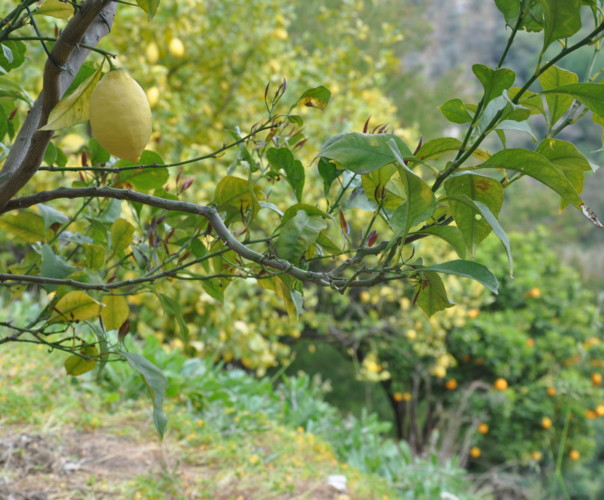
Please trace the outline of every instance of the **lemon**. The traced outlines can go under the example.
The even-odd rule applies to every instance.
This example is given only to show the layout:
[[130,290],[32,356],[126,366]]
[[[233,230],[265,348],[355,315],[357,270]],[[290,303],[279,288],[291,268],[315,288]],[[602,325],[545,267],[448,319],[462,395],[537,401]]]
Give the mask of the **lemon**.
[[169,43],[168,49],[170,53],[173,57],[179,58],[183,56],[185,52],[185,48],[183,43],[180,39],[176,38],[172,38]]
[[113,155],[122,159],[136,162],[145,148],[150,138],[152,130],[150,106],[145,93],[138,83],[128,75],[126,71],[120,69],[108,72],[97,85],[91,94],[90,103],[90,122],[93,135],[105,149]]
[[146,95],[148,100],[151,107],[153,109],[159,100],[160,94],[159,88],[156,86],[152,86],[146,91]]
[[159,60],[160,56],[159,49],[156,43],[155,42],[151,42],[146,48],[146,57],[149,63],[154,64]]

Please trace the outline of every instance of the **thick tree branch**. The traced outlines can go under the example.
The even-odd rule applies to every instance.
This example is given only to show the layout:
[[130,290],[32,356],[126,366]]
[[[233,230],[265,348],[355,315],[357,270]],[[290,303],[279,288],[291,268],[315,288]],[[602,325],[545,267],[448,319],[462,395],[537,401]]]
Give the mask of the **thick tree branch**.
[[[4,208],[0,210],[0,214],[13,210],[25,208],[38,204],[58,199],[90,198],[91,197],[116,199],[136,202],[171,211],[176,211],[198,215],[207,219],[214,230],[229,248],[245,259],[271,269],[288,274],[295,278],[305,282],[313,282],[323,286],[329,286],[341,292],[350,287],[368,287],[384,281],[403,278],[403,274],[392,269],[374,272],[374,276],[366,279],[359,279],[355,276],[348,278],[335,276],[333,272],[314,272],[297,267],[290,262],[273,256],[259,253],[242,243],[231,233],[214,207],[194,204],[189,202],[170,200],[130,190],[107,187],[89,187],[85,188],[60,188],[55,190],[42,192],[10,201]],[[3,275],[2,278],[6,280],[10,275]]]
[[91,50],[82,47],[83,44],[94,48],[104,36],[108,34],[111,28],[117,5],[113,0],[88,0],[80,6],[59,37],[51,52],[51,57],[46,62],[43,79],[43,90],[30,111],[18,134],[0,174],[0,207],[4,207],[9,200],[33,177],[41,164],[47,146],[52,136],[53,131],[37,131],[46,124],[50,112],[59,101],[71,83]]

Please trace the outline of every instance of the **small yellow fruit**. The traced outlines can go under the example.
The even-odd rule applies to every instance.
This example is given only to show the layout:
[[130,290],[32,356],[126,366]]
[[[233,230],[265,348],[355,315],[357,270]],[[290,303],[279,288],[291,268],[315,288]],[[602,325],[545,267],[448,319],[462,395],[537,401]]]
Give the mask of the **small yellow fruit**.
[[589,409],[585,411],[585,417],[590,420],[596,419],[598,416],[597,412]]
[[446,375],[446,369],[442,366],[437,365],[432,369],[432,373],[435,377],[440,378],[444,378]]
[[158,61],[160,56],[159,49],[156,43],[155,42],[151,42],[147,47],[145,52],[147,60],[150,64],[154,64]]
[[173,57],[179,58],[184,56],[185,51],[185,47],[183,43],[180,39],[176,38],[172,38],[169,43],[168,49],[170,53]]
[[479,458],[481,455],[481,451],[479,447],[472,447],[469,453],[472,458]]
[[528,338],[526,341],[527,346],[532,347],[535,345],[535,342],[533,338]]
[[134,162],[138,161],[150,138],[152,130],[152,119],[150,107],[145,93],[138,83],[123,70],[114,70],[107,73],[96,86],[91,95],[89,111],[90,115],[90,123],[93,135],[108,152],[117,157]]
[[525,295],[526,298],[539,298],[541,295],[541,291],[538,287],[534,287],[530,289]]
[[480,312],[480,310],[476,308],[474,308],[469,310],[468,310],[467,314],[468,318],[473,319],[479,316]]
[[600,386],[602,382],[602,376],[601,374],[596,372],[591,375],[591,378],[593,386]]
[[505,391],[508,387],[508,383],[506,379],[502,378],[498,378],[494,383],[494,388],[500,391]]
[[604,405],[597,405],[595,409],[596,414],[601,417],[604,416]]
[[393,394],[393,400],[397,402],[402,402],[404,399],[403,393],[397,392]]
[[151,107],[153,109],[159,100],[160,94],[160,92],[158,88],[159,87],[153,86],[146,91],[146,95],[148,100]]
[[449,379],[445,382],[445,386],[447,390],[454,390],[457,388],[458,384],[456,380],[454,379]]
[[570,450],[568,455],[571,460],[576,461],[580,459],[580,453],[576,450]]
[[288,39],[288,33],[286,29],[282,28],[278,28],[273,31],[273,35],[279,40],[283,41]]
[[557,391],[555,387],[550,387],[552,386],[548,387],[547,388],[547,395],[551,397],[553,397],[556,395]]
[[548,417],[543,417],[541,421],[541,427],[546,430],[551,428],[553,424],[551,419]]
[[542,453],[538,451],[534,451],[531,453],[531,457],[534,461],[538,462],[542,460]]
[[489,431],[489,425],[485,423],[482,423],[478,425],[477,429],[479,433],[483,434],[487,434]]
[[410,329],[405,332],[405,336],[410,340],[414,340],[417,338],[417,334],[416,330],[412,329]]

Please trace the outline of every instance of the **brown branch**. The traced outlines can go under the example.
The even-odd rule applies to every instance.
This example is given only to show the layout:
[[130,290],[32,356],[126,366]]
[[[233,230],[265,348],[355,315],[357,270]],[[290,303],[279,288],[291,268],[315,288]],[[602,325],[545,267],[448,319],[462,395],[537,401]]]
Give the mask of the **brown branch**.
[[15,194],[28,183],[40,166],[47,146],[52,136],[53,131],[39,131],[38,129],[46,124],[50,112],[59,101],[69,86],[91,50],[81,47],[85,45],[95,47],[103,37],[109,33],[118,4],[110,0],[88,0],[82,4],[59,37],[51,52],[51,56],[46,62],[43,78],[43,90],[34,104],[18,134],[0,174],[0,207],[4,207]]
[[130,190],[107,187],[88,187],[84,188],[60,188],[55,190],[42,192],[10,201],[4,208],[0,210],[0,214],[10,211],[29,207],[37,204],[59,199],[92,198],[110,198],[141,203],[147,205],[171,211],[176,211],[198,215],[206,218],[210,223],[213,229],[229,248],[245,259],[258,264],[290,275],[295,278],[305,282],[312,282],[324,286],[329,286],[341,292],[350,287],[369,287],[381,282],[401,278],[401,275],[391,276],[387,275],[385,270],[378,271],[373,277],[365,279],[352,279],[334,276],[331,272],[314,272],[300,268],[286,260],[259,253],[242,243],[231,233],[214,207],[162,198]]

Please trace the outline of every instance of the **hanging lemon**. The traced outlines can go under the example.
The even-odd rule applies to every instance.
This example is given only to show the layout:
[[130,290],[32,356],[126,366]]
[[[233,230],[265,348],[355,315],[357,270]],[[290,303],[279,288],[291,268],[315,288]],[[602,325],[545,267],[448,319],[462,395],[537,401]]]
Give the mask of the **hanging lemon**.
[[145,93],[138,83],[127,74],[126,70],[118,69],[107,73],[96,86],[91,95],[89,108],[90,120],[93,135],[106,150],[113,155],[122,159],[137,162],[150,139],[152,130],[150,106]]

